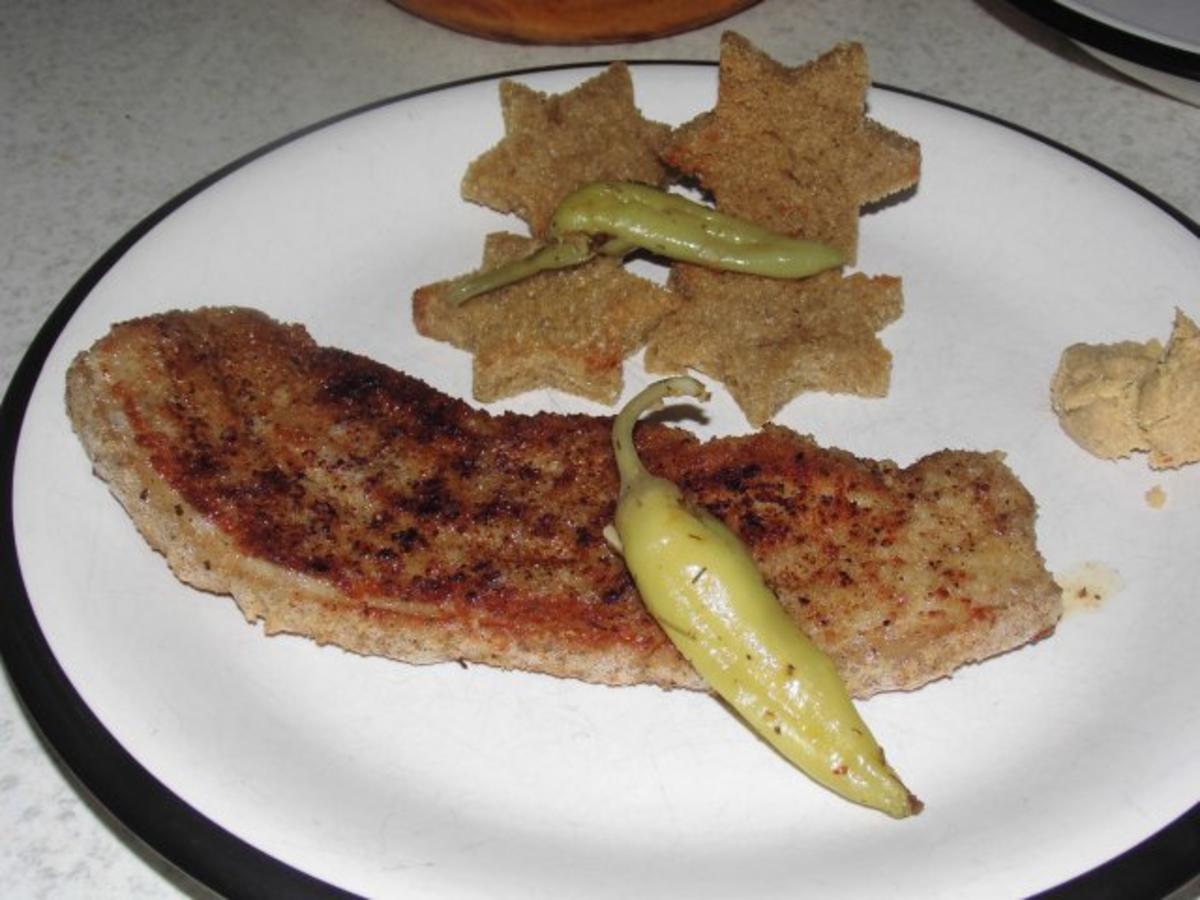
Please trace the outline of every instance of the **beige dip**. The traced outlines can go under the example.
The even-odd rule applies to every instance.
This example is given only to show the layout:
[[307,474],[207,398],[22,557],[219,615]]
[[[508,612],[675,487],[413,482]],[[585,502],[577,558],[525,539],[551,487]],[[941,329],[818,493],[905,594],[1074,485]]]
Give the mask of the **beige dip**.
[[1181,311],[1177,311],[1173,330],[1165,349],[1159,341],[1072,345],[1065,350],[1051,386],[1052,406],[1067,434],[1078,444],[1101,459],[1125,458],[1136,452],[1149,452],[1149,465],[1156,469],[1174,468],[1200,460],[1200,329]]

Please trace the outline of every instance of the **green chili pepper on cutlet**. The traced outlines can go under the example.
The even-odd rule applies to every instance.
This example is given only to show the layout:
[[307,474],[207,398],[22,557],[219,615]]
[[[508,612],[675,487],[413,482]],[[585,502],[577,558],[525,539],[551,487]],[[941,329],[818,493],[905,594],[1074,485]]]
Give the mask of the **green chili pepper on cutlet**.
[[576,190],[564,199],[551,220],[551,242],[524,258],[462,278],[451,289],[447,299],[455,305],[544,271],[580,265],[597,255],[624,256],[639,248],[668,258],[712,268],[785,279],[803,278],[843,264],[846,258],[837,250],[824,244],[787,237],[680,196],[645,185],[629,182],[597,182]]
[[612,441],[620,478],[613,546],[621,553],[646,605],[675,645],[715,691],[733,707],[753,729],[802,771],[843,797],[900,818],[914,814],[922,807],[884,760],[884,754],[860,716],[830,658],[796,626],[764,580],[744,543],[717,518],[688,504],[676,484],[647,472],[633,444],[633,426],[640,415],[670,395],[705,396],[703,386],[691,377],[676,377],[653,383],[629,402],[615,419]]

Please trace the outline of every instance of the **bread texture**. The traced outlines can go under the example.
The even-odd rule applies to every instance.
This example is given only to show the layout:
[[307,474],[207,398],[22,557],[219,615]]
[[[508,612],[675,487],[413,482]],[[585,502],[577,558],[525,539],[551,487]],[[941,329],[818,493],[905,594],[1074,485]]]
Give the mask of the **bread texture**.
[[717,208],[787,234],[828,243],[845,252],[850,263],[857,260],[859,209],[912,187],[919,181],[921,161],[919,144],[865,116],[866,96],[870,83],[866,50],[858,43],[843,43],[809,63],[790,68],[774,60],[740,35],[727,31],[721,41],[717,106],[677,129],[662,155],[677,171],[694,178],[715,197]]
[[889,392],[892,357],[875,333],[902,315],[903,301],[900,279],[889,276],[870,277],[859,273],[846,276],[835,270],[801,280],[780,280],[677,264],[672,270],[669,285],[688,301],[664,318],[652,334],[644,358],[648,372],[681,372],[691,368],[723,382],[754,427],[766,423],[800,392],[817,391],[879,397]]
[[618,62],[564,94],[548,95],[509,79],[500,83],[500,98],[506,137],[471,163],[460,186],[463,198],[505,212],[513,212],[526,221],[534,237],[546,237],[553,213],[566,195],[588,183],[605,180],[630,180],[655,185],[666,185],[669,174],[659,155],[670,134],[670,126],[645,119],[635,105],[632,80],[627,64]]
[[[543,273],[455,306],[446,298],[454,281],[442,281],[416,289],[413,298],[413,319],[419,334],[450,343],[473,354],[473,397],[482,402],[490,402],[540,388],[552,388],[605,404],[614,404],[622,391],[625,359],[643,346],[651,329],[681,301],[677,295],[626,270],[616,258],[600,256],[581,265]],[[539,245],[533,240],[504,232],[487,236],[482,269],[490,269],[533,252]]]
[[[506,136],[470,165],[461,185],[464,197],[525,218],[533,238],[493,234],[487,240],[483,269],[530,253],[547,239],[554,210],[568,193],[595,180],[627,180],[662,186],[673,180],[695,180],[712,194],[718,208],[773,230],[831,244],[855,261],[860,207],[916,185],[920,172],[920,147],[865,116],[869,79],[865,49],[844,43],[810,63],[789,69],[732,31],[722,37],[717,106],[674,130],[645,119],[635,106],[629,67],[617,63],[564,94],[549,96],[510,80],[500,85]],[[831,274],[789,282],[675,265],[666,291],[624,273],[614,259],[596,259],[574,269],[546,273],[456,307],[446,300],[450,281],[423,286],[412,296],[417,331],[473,353],[475,399],[486,403],[547,386],[612,405],[622,393],[624,360],[648,341],[647,367],[654,372],[700,371],[725,383],[753,425],[763,425],[799,392],[820,391],[883,397],[890,387],[891,355],[875,334],[903,310],[899,278]]]
[[[648,613],[622,563],[600,536],[613,514],[618,482],[609,444],[611,419],[576,415],[491,415],[364,357],[316,345],[305,331],[242,308],[169,313],[120,324],[72,363],[67,377],[67,411],[93,465],[146,539],[182,580],[204,590],[232,596],[248,620],[350,650],[415,663],[461,660],[612,684],[646,683],[701,690],[704,686]],[[919,687],[960,667],[1049,635],[1060,615],[1060,595],[1035,546],[1033,500],[997,455],[942,450],[907,468],[856,458],[779,427],[703,443],[683,429],[645,422],[636,437],[649,468],[675,481],[690,499],[722,517],[745,541],[790,614],[831,656],[855,695]]]

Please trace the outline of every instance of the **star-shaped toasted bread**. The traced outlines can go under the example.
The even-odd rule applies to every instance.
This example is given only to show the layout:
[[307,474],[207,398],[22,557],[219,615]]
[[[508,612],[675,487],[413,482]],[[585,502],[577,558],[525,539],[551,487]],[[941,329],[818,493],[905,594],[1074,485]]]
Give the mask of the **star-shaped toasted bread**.
[[860,207],[916,185],[920,172],[920,145],[866,117],[866,94],[870,83],[866,52],[859,43],[842,43],[812,62],[795,67],[783,66],[734,32],[722,36],[717,106],[677,129],[663,156],[676,169],[697,179],[714,197],[719,208],[788,234],[829,243],[846,253],[850,263],[856,258]]
[[[456,306],[446,299],[453,280],[420,287],[413,295],[413,316],[418,332],[474,353],[473,394],[478,401],[489,402],[539,388],[553,388],[607,404],[616,402],[623,387],[623,361],[642,346],[654,325],[681,301],[674,293],[626,271],[617,258],[599,257],[577,267],[541,273]],[[482,268],[489,269],[533,252],[539,244],[521,236],[498,232],[487,237]]]
[[678,373],[690,368],[723,382],[754,427],[767,423],[790,399],[807,390],[881,397],[888,392],[892,357],[875,333],[900,316],[903,305],[901,280],[892,276],[843,275],[834,270],[803,280],[784,280],[716,271],[680,263],[673,268],[669,284],[687,300],[656,327],[647,344],[644,364],[649,372]]
[[587,183],[604,180],[626,180],[661,186],[668,181],[668,173],[659,155],[672,130],[666,125],[645,119],[636,106],[630,71],[624,63],[615,63],[565,94],[548,95],[508,79],[499,85],[506,136],[470,164],[460,187],[464,198],[504,212],[513,212],[526,221],[534,236],[545,237],[554,210],[566,195]]

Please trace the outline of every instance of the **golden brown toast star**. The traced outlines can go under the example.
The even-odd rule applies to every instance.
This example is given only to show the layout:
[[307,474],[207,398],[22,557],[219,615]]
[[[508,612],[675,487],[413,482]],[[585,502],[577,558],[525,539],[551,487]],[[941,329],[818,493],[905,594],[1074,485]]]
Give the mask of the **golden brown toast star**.
[[[455,306],[446,299],[452,280],[420,287],[413,295],[413,317],[418,332],[474,353],[474,397],[483,403],[540,388],[554,388],[609,405],[617,401],[623,387],[623,361],[642,346],[652,327],[680,301],[675,294],[624,269],[617,258],[599,257],[574,268],[546,272]],[[490,268],[529,254],[539,245],[534,241],[514,234],[496,233],[486,239],[483,268]]]
[[545,237],[554,210],[566,195],[589,182],[605,180],[629,180],[660,186],[668,182],[668,171],[658,156],[672,130],[666,125],[645,119],[635,105],[632,81],[627,64],[615,63],[569,92],[551,96],[510,80],[501,82],[500,93],[506,133],[502,140],[471,163],[461,184],[462,197],[503,212],[513,212],[526,221],[535,236]]
[[795,236],[828,242],[847,254],[850,263],[856,258],[859,208],[915,185],[920,175],[920,145],[866,117],[866,94],[870,84],[866,51],[859,43],[842,43],[812,62],[795,67],[784,66],[732,31],[722,36],[717,106],[677,129],[663,157],[682,173],[695,177],[714,197],[720,209]]
[[680,372],[691,367],[724,383],[753,426],[765,424],[791,399],[804,390],[882,396],[888,392],[892,357],[875,333],[900,316],[903,306],[901,280],[891,276],[842,275],[834,270],[803,280],[783,280],[722,272],[681,264],[673,268],[669,285],[688,300],[663,320],[650,337],[645,356],[646,370],[653,372]]

